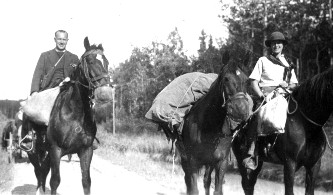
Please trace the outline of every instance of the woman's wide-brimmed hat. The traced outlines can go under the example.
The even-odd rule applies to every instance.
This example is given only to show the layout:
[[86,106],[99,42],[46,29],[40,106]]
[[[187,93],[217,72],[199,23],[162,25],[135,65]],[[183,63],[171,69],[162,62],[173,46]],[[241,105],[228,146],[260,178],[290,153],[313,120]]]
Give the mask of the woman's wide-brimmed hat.
[[288,41],[286,40],[284,35],[280,32],[274,32],[270,35],[269,40],[268,38],[265,42],[265,45],[268,47],[270,47],[272,41],[282,41],[284,45],[287,45],[288,43]]

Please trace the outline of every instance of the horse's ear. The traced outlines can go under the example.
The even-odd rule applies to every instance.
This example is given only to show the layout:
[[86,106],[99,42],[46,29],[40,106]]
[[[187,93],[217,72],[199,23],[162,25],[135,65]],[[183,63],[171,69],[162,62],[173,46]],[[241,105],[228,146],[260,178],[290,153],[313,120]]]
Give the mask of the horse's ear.
[[90,50],[90,44],[88,38],[89,37],[85,37],[84,42],[84,46],[86,50],[86,51]]
[[223,54],[222,59],[222,63],[223,65],[227,65],[229,61],[230,57],[229,55],[229,51],[225,51]]
[[102,44],[99,44],[97,48],[103,51],[104,53],[104,49],[102,45]]

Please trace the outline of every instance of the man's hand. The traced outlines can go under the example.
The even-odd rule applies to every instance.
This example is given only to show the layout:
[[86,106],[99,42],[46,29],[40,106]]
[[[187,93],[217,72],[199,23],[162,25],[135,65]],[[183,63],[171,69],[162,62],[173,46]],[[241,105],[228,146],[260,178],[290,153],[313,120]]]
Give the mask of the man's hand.
[[288,83],[284,82],[280,83],[279,86],[283,88],[287,88],[288,87]]
[[28,100],[38,93],[39,92],[34,92],[30,94],[31,95],[27,97]]

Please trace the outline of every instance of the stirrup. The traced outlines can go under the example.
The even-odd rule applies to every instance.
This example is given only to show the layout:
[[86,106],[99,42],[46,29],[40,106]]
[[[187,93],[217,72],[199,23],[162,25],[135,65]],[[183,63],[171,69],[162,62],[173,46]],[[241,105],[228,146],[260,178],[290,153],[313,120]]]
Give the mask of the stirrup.
[[24,151],[27,152],[33,151],[32,150],[34,147],[33,143],[34,144],[33,142],[35,141],[31,140],[31,148],[29,149],[24,148],[22,145],[22,144],[24,140],[30,138],[27,136],[32,136],[28,134],[22,139],[21,140],[19,143],[19,148]]

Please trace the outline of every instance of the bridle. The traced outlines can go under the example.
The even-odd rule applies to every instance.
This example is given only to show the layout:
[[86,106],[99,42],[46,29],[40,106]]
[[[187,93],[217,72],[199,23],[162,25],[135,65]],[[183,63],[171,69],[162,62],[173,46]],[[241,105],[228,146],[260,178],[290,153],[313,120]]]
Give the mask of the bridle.
[[[108,78],[106,79],[110,80],[110,76],[106,73],[91,78],[91,76],[89,74],[88,63],[86,62],[86,58],[83,58],[81,63],[83,68],[84,75],[88,82],[89,89],[95,90],[96,88],[108,85],[110,85],[110,82],[109,82],[106,84],[101,84],[101,83],[97,81],[99,81],[104,78]],[[96,83],[98,84],[93,84]]]
[[[81,58],[80,63],[82,67],[85,78],[87,79],[88,85],[82,84],[81,82],[77,81],[79,84],[83,86],[89,90],[89,96],[88,94],[90,105],[90,107],[93,108],[95,104],[94,96],[94,92],[96,88],[107,86],[105,87],[109,87],[111,86],[110,77],[108,74],[106,69],[106,65],[107,61],[104,55],[102,50],[98,49],[94,49],[96,50],[90,50],[83,54]],[[93,77],[90,76],[89,71],[87,59],[86,60],[87,56],[91,55],[92,54],[97,54],[102,55],[103,60],[103,64],[102,69],[103,67],[103,72],[106,72],[100,75]],[[103,79],[104,78],[105,78],[109,81],[106,83],[102,84],[99,81]]]
[[[239,99],[243,99],[247,101],[248,105],[249,104],[249,100],[247,95],[243,92],[239,92],[231,96],[230,98],[226,99],[225,98],[224,92],[225,94],[224,90],[222,94],[224,100],[224,104],[223,102],[222,108],[225,107],[226,107],[227,113],[227,117],[233,121],[239,123],[244,120],[237,118],[235,118],[232,114],[232,109],[229,109],[228,106],[230,104],[234,101]],[[248,113],[247,119],[250,114],[251,113]]]

